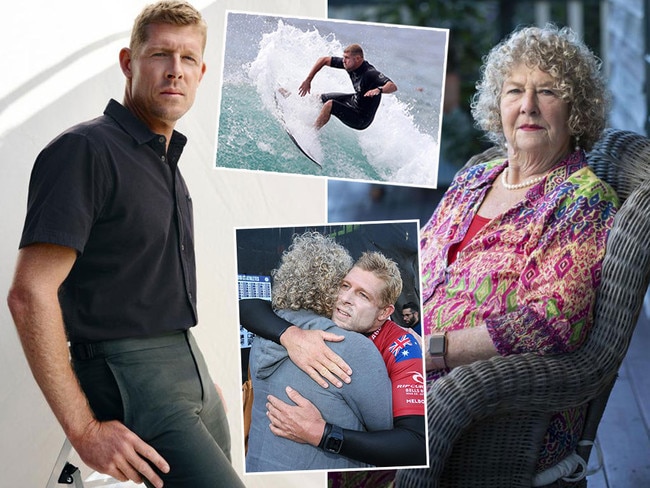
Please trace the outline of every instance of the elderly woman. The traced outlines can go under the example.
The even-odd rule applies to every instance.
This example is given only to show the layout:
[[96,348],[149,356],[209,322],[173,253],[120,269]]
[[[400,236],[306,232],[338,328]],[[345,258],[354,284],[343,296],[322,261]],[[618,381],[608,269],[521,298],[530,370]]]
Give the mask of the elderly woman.
[[[424,333],[430,350],[427,356],[428,381],[434,381],[454,367],[493,356],[523,353],[555,354],[574,350],[582,344],[591,325],[593,308],[606,242],[618,204],[615,192],[588,168],[585,153],[600,136],[606,121],[606,94],[597,59],[571,30],[551,26],[522,28],[493,48],[486,58],[471,109],[476,122],[493,142],[505,149],[508,157],[469,167],[457,175],[421,234]],[[551,467],[574,450],[581,434],[585,412],[580,408],[555,414],[540,453],[538,471]]]

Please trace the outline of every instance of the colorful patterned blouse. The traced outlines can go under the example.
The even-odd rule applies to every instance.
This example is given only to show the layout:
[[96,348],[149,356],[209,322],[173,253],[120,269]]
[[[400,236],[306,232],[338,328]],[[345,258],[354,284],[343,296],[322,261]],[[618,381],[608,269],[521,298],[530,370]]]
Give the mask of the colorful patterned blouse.
[[[425,332],[461,329],[485,324],[499,354],[504,355],[527,352],[548,354],[572,351],[582,344],[591,325],[595,291],[599,284],[606,240],[619,204],[617,196],[610,186],[598,179],[588,166],[583,151],[576,151],[555,167],[543,181],[531,187],[522,201],[485,225],[458,255],[455,263],[448,265],[448,248],[462,240],[491,185],[508,163],[504,159],[472,166],[457,176],[427,224],[422,229],[420,242],[423,279],[423,312]],[[562,415],[565,422],[576,415]],[[432,378],[440,377],[445,372],[437,372]],[[569,439],[570,445],[578,440]]]

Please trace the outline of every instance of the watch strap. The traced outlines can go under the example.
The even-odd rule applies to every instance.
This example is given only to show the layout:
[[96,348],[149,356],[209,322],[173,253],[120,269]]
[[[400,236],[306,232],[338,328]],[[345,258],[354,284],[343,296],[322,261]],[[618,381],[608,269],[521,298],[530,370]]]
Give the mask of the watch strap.
[[437,370],[447,369],[447,365],[444,356],[431,356],[430,355],[431,359],[430,361],[433,366],[434,369]]
[[328,452],[338,454],[341,450],[344,438],[343,435],[343,430],[340,426],[327,423],[326,424],[322,437],[318,447]]
[[435,370],[447,369],[445,357],[447,353],[447,340],[446,331],[441,334],[431,334],[429,341],[429,354],[430,362]]

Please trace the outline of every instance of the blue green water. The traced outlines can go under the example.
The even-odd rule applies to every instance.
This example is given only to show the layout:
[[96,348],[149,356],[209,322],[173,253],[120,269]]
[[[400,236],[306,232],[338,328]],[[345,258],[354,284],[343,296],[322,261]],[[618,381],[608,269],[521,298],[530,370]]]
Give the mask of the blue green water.
[[[248,14],[228,13],[216,163],[218,167],[268,171],[428,186],[436,186],[442,70],[446,37],[444,32],[427,29],[408,29],[367,24],[280,18]],[[366,59],[392,79],[400,88],[394,95],[384,95],[374,123],[364,131],[352,130],[333,117],[323,129],[316,131],[312,126],[321,107],[316,96],[299,97],[296,90],[319,56],[341,55],[344,46],[353,42],[361,42],[366,52]],[[345,71],[324,67],[312,81],[312,94],[335,91],[349,92],[353,89]],[[322,170],[302,154],[283,130],[283,121],[305,148],[322,163]],[[275,96],[279,87],[290,90],[291,96],[280,99],[283,110],[279,111]],[[391,38],[390,49],[375,52],[378,45],[386,46],[387,35]]]

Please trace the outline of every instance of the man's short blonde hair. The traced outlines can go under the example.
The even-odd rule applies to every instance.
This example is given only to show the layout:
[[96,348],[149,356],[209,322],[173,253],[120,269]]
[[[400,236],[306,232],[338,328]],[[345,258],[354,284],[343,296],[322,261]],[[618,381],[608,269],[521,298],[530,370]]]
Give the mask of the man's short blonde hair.
[[380,306],[383,307],[395,304],[401,293],[403,285],[400,271],[396,263],[379,252],[364,252],[359,259],[353,265],[365,271],[372,272],[375,276],[383,281],[385,285],[379,297],[381,301]]
[[344,53],[349,54],[355,56],[359,56],[364,59],[364,53],[362,47],[358,44],[351,44],[344,49]]
[[148,39],[148,31],[147,27],[151,24],[166,24],[178,26],[196,26],[199,30],[203,38],[202,47],[204,51],[207,38],[207,26],[200,12],[187,2],[172,0],[163,0],[154,4],[150,4],[144,8],[135,20],[131,35],[129,48],[133,53],[137,54],[139,49]]

